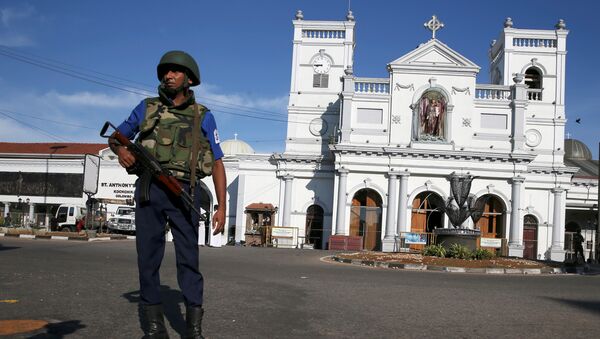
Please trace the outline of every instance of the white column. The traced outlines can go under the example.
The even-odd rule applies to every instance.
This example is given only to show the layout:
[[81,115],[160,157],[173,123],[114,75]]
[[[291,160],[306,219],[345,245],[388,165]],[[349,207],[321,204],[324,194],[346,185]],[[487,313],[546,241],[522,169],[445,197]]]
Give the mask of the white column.
[[397,196],[397,173],[389,172],[388,175],[387,209],[386,218],[385,236],[383,240],[382,247],[382,252],[393,252],[397,250],[395,244],[396,223],[395,216],[396,218]]
[[354,77],[352,73],[352,69],[345,69],[345,74],[343,78],[342,106],[341,117],[341,124],[340,128],[341,132],[340,143],[346,143],[350,142],[351,128],[351,116],[353,102],[354,90]]
[[564,234],[565,230],[564,228],[564,224],[563,201],[562,203],[563,193],[566,191],[562,188],[553,188],[551,191],[554,197],[553,212],[552,239],[552,245],[550,249],[550,260],[562,262],[565,258],[564,241]]
[[520,211],[521,201],[521,194],[522,184],[526,179],[518,175],[517,177],[512,178],[511,201],[510,231],[509,238],[509,256],[519,257],[523,257],[524,247],[522,243],[522,220]]
[[346,235],[345,222],[346,200],[346,195],[348,170],[342,168],[338,170],[338,192],[337,203],[336,224],[336,228],[335,235]]
[[242,173],[238,174],[237,192],[236,207],[235,230],[235,241],[236,245],[240,244],[242,240],[245,240],[246,224],[245,205],[246,203],[244,195],[245,191],[246,191],[245,184],[246,175]]
[[525,134],[524,130],[525,126],[525,110],[528,104],[527,95],[527,86],[522,82],[524,78],[523,74],[517,74],[513,79],[515,83],[512,89],[512,99],[511,106],[513,111],[512,128],[512,152],[522,152],[524,147],[525,139]]
[[28,224],[25,226],[29,227],[30,224],[34,222],[35,222],[34,215],[35,204],[34,203],[30,203],[29,208],[29,217]]
[[284,181],[284,196],[283,217],[282,226],[290,227],[291,212],[292,192],[293,176],[291,175],[286,175],[283,177]]
[[410,224],[407,220],[408,190],[408,178],[410,174],[408,172],[399,173],[400,178],[399,195],[398,215],[397,222],[397,234],[400,235],[404,232],[410,232]]
[[4,217],[8,216],[7,215],[10,211],[10,202],[3,202],[4,206],[5,206],[3,214]]

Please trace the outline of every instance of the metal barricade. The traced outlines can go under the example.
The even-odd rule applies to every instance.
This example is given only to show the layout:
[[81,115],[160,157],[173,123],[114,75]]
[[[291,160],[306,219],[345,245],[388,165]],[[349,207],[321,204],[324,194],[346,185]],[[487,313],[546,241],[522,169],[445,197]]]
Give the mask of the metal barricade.
[[435,244],[435,234],[428,232],[401,232],[399,236],[396,237],[396,248],[398,252],[421,251],[424,247],[430,245]]

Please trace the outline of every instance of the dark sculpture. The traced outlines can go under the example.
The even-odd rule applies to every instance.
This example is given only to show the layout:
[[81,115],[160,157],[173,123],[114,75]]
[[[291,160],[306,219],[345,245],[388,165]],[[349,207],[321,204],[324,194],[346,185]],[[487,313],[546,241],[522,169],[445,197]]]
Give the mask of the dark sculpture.
[[488,196],[483,196],[477,199],[472,195],[469,194],[472,180],[476,177],[469,174],[465,175],[459,175],[454,172],[449,177],[451,192],[450,197],[445,201],[434,195],[431,198],[434,206],[439,206],[438,209],[445,213],[448,217],[450,222],[454,228],[459,228],[470,216],[475,224],[481,218]]
[[476,245],[476,238],[480,235],[480,231],[476,229],[471,229],[461,228],[461,225],[470,217],[475,225],[483,213],[485,205],[488,199],[487,194],[475,200],[474,195],[470,195],[471,183],[475,177],[469,174],[465,175],[459,175],[454,172],[450,176],[449,180],[450,182],[451,194],[447,201],[438,201],[436,205],[447,215],[453,228],[445,229],[435,229],[436,239],[436,243],[441,243],[445,246],[455,243],[463,244],[471,249],[475,249]]

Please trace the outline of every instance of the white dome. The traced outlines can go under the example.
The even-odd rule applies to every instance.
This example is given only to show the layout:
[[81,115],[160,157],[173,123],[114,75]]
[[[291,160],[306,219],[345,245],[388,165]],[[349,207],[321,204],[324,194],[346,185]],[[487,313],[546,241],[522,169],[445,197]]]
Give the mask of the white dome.
[[229,139],[229,140],[222,141],[220,145],[224,155],[249,154],[254,154],[255,152],[253,148],[247,143],[241,140],[235,139]]

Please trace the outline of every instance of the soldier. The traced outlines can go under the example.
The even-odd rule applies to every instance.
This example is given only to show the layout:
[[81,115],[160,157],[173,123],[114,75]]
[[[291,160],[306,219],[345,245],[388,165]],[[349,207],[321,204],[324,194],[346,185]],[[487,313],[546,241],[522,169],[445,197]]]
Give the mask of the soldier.
[[[157,76],[160,82],[158,89],[159,97],[144,99],[117,129],[131,140],[138,134],[137,141],[179,180],[183,187],[196,197],[194,204],[200,210],[200,186],[196,184],[199,179],[212,173],[218,203],[218,207],[212,219],[214,234],[222,232],[224,227],[226,204],[226,180],[215,120],[209,109],[195,101],[194,94],[190,87],[200,85],[200,73],[195,60],[187,53],[180,51],[170,51],[163,55],[157,67]],[[135,193],[136,207],[136,240],[140,286],[140,299],[142,315],[148,321],[144,330],[148,338],[169,338],[164,323],[162,303],[160,296],[159,268],[163,257],[165,244],[165,226],[168,218],[175,244],[178,282],[183,294],[186,307],[186,338],[203,338],[201,325],[203,313],[203,277],[199,270],[198,251],[198,235],[199,217],[187,209],[158,182],[152,180],[149,190],[150,201],[144,203],[140,201],[140,189],[138,180]],[[109,138],[109,145],[118,157],[121,166],[131,169],[135,162],[133,155],[113,138]]]

